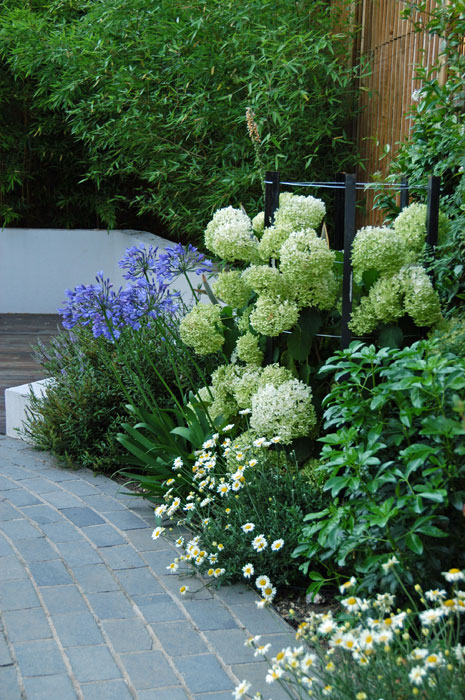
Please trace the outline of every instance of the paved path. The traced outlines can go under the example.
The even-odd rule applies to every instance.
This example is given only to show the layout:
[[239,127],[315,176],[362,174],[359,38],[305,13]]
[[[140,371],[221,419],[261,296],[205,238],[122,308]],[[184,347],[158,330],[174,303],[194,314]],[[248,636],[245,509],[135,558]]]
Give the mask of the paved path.
[[[22,441],[0,436],[0,700],[201,700],[223,700],[230,697],[237,682],[247,678],[264,697],[276,700],[287,697],[281,689],[264,683],[268,663],[253,656],[253,650],[243,646],[248,635],[262,634],[263,643],[272,642],[272,653],[295,642],[291,629],[271,610],[257,610],[255,592],[241,585],[210,591],[196,578],[183,579],[165,569],[178,552],[169,538],[152,541],[153,511],[149,503],[135,498],[111,480],[85,469],[74,471],[59,468],[50,454],[36,451]],[[179,586],[186,583],[190,586],[189,598],[179,596]]]

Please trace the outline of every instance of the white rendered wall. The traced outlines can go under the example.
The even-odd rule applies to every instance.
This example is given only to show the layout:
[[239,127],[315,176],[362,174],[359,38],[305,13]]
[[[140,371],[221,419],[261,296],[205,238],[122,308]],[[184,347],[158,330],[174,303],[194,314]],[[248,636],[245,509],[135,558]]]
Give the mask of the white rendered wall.
[[[93,283],[97,272],[103,270],[105,278],[109,276],[116,289],[127,284],[118,263],[127,248],[141,242],[162,248],[173,243],[148,232],[133,231],[79,230],[6,228],[0,231],[0,313],[32,313],[55,314],[65,299],[64,289],[73,289],[76,285]],[[186,281],[180,277],[173,286],[182,293],[187,303],[191,298]],[[197,279],[194,274],[193,278],[194,286]]]

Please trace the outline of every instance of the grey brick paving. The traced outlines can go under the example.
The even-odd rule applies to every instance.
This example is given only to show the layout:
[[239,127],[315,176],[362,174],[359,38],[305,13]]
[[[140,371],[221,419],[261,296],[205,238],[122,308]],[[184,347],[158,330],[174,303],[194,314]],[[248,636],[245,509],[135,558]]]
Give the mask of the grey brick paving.
[[[236,684],[246,678],[254,682],[253,691],[261,690],[266,698],[281,700],[282,692],[264,682],[268,665],[242,644],[250,634],[262,634],[263,643],[272,642],[272,653],[294,642],[292,631],[275,613],[255,607],[256,593],[242,585],[212,591],[199,577],[181,577],[165,568],[179,554],[170,538],[150,539],[155,524],[152,504],[128,496],[128,491],[106,477],[94,475],[89,469],[63,470],[48,453],[36,453],[25,443],[0,436],[0,699],[11,700],[222,700],[229,697]],[[188,597],[179,596],[179,586],[187,584],[190,589]]]
[[49,700],[56,698],[62,700],[76,700],[76,692],[68,676],[64,674],[54,675],[27,678],[23,679],[26,692],[28,698],[35,700]]
[[0,669],[0,690],[2,694],[0,697],[8,698],[8,700],[22,700],[17,678],[17,669],[13,666],[2,666]]
[[53,639],[39,639],[41,640],[18,643],[15,646],[15,653],[23,676],[56,675],[54,674],[66,673],[66,670],[61,653]]
[[116,679],[121,677],[121,673],[116,664],[109,650],[104,646],[82,646],[69,649],[68,654],[74,673],[79,681],[95,681]]

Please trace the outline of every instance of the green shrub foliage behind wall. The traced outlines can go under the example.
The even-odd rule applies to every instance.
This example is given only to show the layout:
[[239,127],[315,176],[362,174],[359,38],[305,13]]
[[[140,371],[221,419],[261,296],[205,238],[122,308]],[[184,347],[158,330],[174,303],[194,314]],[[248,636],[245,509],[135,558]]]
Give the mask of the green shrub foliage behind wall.
[[[162,222],[170,235],[186,239],[198,237],[215,209],[230,204],[247,191],[246,209],[255,210],[262,193],[260,168],[246,128],[245,113],[248,106],[255,112],[259,132],[262,166],[279,170],[293,178],[329,178],[338,170],[353,166],[353,147],[346,130],[353,113],[353,68],[349,67],[350,38],[340,33],[340,24],[328,0],[251,0],[244,2],[205,0],[102,0],[98,2],[5,0],[0,9],[0,48],[6,79],[12,82],[21,103],[6,120],[5,129],[21,137],[23,151],[36,153],[32,163],[17,155],[16,181],[0,183],[10,220],[33,204],[34,195],[51,160],[59,166],[60,178],[48,188],[51,207],[63,212],[93,213],[106,226],[120,225],[136,215]],[[10,154],[12,144],[0,142],[0,150]],[[9,98],[0,91],[0,101],[4,106]],[[24,123],[23,112],[28,114],[29,123]],[[31,191],[25,195],[25,181]]]

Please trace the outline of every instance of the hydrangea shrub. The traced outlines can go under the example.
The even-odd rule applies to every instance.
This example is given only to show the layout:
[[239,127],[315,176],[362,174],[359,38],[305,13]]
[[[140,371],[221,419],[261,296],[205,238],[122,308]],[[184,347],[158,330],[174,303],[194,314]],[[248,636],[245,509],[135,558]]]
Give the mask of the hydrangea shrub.
[[[354,306],[349,327],[357,335],[361,336],[372,333],[381,326],[398,323],[401,318],[408,317],[416,327],[425,328],[432,327],[442,319],[440,300],[431,279],[422,263],[426,240],[426,204],[413,203],[402,211],[394,221],[392,227],[365,227],[356,233],[352,249],[352,262],[355,281],[365,293]],[[444,239],[447,234],[450,220],[443,214],[439,215],[439,238]]]
[[[209,389],[213,398],[208,401],[208,410],[214,419],[239,420],[240,411],[250,411],[250,429],[253,434],[268,437],[279,435],[286,445],[297,438],[308,437],[314,430],[317,420],[309,384],[307,356],[311,349],[311,337],[303,359],[308,371],[304,374],[287,347],[289,338],[299,327],[303,311],[312,308],[317,314],[334,309],[338,293],[338,281],[335,271],[335,254],[316,232],[325,214],[325,204],[315,197],[281,193],[273,226],[265,229],[263,212],[251,219],[242,209],[224,208],[216,212],[205,230],[205,246],[223,261],[224,268],[212,285],[218,303],[211,305],[199,303],[182,320],[180,328],[182,340],[200,354],[223,350],[226,363],[215,372]],[[270,338],[274,342],[273,357],[270,356]],[[226,338],[228,333],[232,341],[228,352]],[[272,415],[269,409],[271,401],[276,408]],[[226,312],[225,306],[232,309],[232,315]]]

